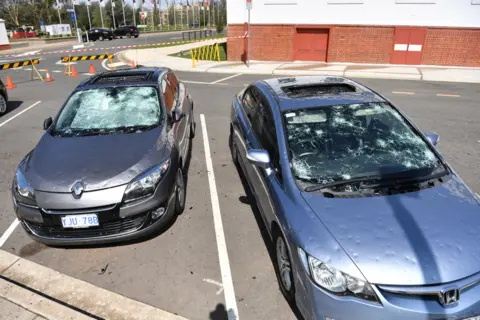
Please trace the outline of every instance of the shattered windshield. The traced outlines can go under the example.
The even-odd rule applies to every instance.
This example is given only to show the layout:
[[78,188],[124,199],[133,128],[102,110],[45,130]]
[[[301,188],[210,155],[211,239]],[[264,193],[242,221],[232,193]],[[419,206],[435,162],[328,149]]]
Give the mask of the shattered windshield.
[[77,92],[72,95],[61,112],[57,120],[54,130],[54,135],[69,136],[92,135],[105,134],[138,132],[144,130],[150,129],[159,125],[161,114],[161,109],[158,97],[158,93],[155,87],[140,87],[136,86],[130,87],[120,87],[112,87],[91,89]]
[[333,106],[313,109],[292,110],[284,113],[293,174],[299,180],[319,184],[323,184],[369,176],[380,176],[410,172],[431,172],[440,166],[440,161],[430,148],[409,126],[398,112],[385,103],[368,103]]

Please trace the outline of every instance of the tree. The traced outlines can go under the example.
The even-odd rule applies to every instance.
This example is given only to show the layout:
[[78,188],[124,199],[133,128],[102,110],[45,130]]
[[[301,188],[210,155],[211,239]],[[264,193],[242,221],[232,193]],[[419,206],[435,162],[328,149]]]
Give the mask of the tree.
[[27,2],[24,0],[0,0],[0,5],[2,13],[5,17],[8,24],[15,26],[20,26],[20,16],[23,11],[24,7],[24,6]]

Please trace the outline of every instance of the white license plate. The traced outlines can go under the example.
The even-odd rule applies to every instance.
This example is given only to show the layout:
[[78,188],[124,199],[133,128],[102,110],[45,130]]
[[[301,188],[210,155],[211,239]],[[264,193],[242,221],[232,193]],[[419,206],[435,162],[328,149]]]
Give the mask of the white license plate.
[[98,218],[96,214],[84,214],[82,215],[72,215],[61,217],[63,227],[66,228],[86,228],[94,226],[99,226],[99,223]]

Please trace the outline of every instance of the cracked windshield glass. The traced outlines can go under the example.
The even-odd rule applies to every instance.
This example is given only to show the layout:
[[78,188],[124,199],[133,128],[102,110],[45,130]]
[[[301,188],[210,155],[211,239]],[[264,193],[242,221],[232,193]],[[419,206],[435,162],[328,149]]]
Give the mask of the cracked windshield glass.
[[409,127],[398,112],[385,103],[366,103],[362,104],[339,105],[314,109],[307,109],[291,111],[284,113],[288,138],[291,154],[291,164],[294,176],[300,181],[321,184],[354,179],[361,177],[380,176],[386,176],[399,173],[419,172],[430,173],[440,165],[440,161],[425,142]]
[[59,116],[54,131],[54,135],[69,136],[74,136],[94,134],[102,134],[136,132],[152,128],[158,125],[160,118],[161,110],[159,102],[157,90],[153,87],[109,87],[107,88],[92,89],[77,92],[72,95]]

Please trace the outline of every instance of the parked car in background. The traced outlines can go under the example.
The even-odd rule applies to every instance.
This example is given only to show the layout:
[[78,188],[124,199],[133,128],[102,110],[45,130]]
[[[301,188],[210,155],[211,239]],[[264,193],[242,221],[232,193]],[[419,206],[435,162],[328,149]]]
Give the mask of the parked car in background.
[[299,77],[258,81],[235,96],[231,109],[230,144],[233,159],[249,186],[272,241],[273,259],[281,291],[289,302],[296,304],[305,319],[378,319],[401,320],[450,319],[477,319],[480,314],[480,200],[447,163],[435,148],[439,138],[437,134],[424,134],[390,101],[365,86],[345,78],[329,77]]
[[184,210],[186,190],[185,179],[195,127],[192,99],[184,84],[178,80],[173,72],[166,68],[136,68],[102,73],[84,81],[77,87],[60,110],[54,120],[47,118],[44,123],[45,132],[36,146],[19,164],[12,186],[12,193],[15,212],[23,227],[32,238],[43,243],[55,245],[76,245],[109,243],[136,239],[154,235],[167,226]]
[[[98,40],[100,41],[104,41],[105,39],[112,40],[114,39],[114,35],[112,31],[108,29],[104,28],[95,28],[88,31],[88,40],[90,41],[94,41]],[[82,36],[84,42],[88,41],[87,40],[86,34]]]
[[130,38],[133,36],[133,37],[138,38],[139,34],[140,34],[139,29],[135,26],[121,26],[117,28],[116,28],[113,33],[116,38],[121,38],[125,37]]
[[3,82],[0,79],[0,116],[4,114],[8,111],[8,95],[7,90]]

